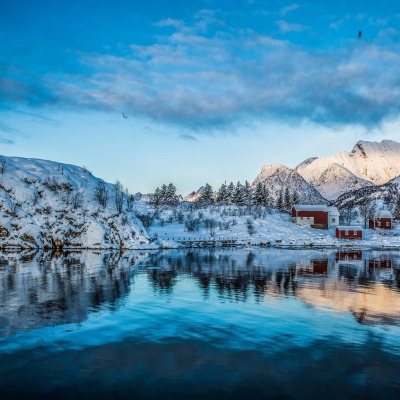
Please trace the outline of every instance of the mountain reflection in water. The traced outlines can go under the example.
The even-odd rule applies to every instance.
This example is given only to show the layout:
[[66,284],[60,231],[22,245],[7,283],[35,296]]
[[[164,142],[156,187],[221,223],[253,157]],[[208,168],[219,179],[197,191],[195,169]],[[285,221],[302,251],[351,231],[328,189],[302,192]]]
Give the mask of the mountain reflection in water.
[[190,391],[190,398],[318,398],[322,396],[333,399],[356,398],[397,398],[400,391],[400,252],[393,251],[256,249],[178,250],[146,253],[126,252],[0,253],[0,374],[3,378],[0,384],[0,398],[181,398]]

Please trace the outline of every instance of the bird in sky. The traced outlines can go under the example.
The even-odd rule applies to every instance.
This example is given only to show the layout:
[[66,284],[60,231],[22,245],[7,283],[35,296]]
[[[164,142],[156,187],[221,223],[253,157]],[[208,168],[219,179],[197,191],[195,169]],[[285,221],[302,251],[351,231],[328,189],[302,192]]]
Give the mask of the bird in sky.
[[358,36],[359,39],[362,38],[362,31],[359,31]]
[[122,113],[124,119],[125,118],[129,118],[127,116],[126,117],[124,113]]

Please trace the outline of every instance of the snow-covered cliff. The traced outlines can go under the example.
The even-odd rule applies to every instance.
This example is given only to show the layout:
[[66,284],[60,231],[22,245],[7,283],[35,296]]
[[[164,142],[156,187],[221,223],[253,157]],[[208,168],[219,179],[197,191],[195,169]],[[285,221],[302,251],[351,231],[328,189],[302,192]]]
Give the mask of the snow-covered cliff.
[[[106,183],[100,179],[95,177],[85,168],[43,160],[13,157],[0,157],[0,249],[15,246],[30,248],[148,248],[153,247],[143,226],[134,213],[129,196],[122,191],[116,189],[114,185]],[[98,199],[99,195],[103,196],[103,206]]]

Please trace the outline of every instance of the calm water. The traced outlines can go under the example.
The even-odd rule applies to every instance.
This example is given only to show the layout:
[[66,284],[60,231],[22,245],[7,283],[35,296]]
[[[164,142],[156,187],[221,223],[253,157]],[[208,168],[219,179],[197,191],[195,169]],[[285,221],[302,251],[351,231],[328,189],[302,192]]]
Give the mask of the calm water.
[[72,253],[0,254],[0,398],[136,399],[141,398],[240,399],[265,398],[288,399],[368,399],[373,398],[398,399],[400,395],[400,252],[312,250],[242,249],[238,250],[215,250],[177,251],[150,253]]

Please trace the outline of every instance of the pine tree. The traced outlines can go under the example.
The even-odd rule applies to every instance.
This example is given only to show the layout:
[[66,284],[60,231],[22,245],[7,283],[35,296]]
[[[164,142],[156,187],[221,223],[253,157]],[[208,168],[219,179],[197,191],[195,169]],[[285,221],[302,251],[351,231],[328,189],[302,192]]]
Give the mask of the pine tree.
[[248,181],[246,179],[243,189],[244,200],[244,204],[247,205],[251,204],[251,187]]
[[227,204],[228,200],[228,193],[227,186],[224,184],[223,183],[217,193],[216,200],[216,201],[219,205],[223,205]]
[[400,194],[397,199],[396,205],[394,210],[394,214],[393,216],[394,220],[399,221],[400,221]]
[[292,200],[289,189],[290,188],[286,187],[284,197],[284,201],[283,208],[285,212],[290,212],[292,205]]
[[160,195],[161,192],[159,187],[157,187],[154,193],[151,197],[150,204],[157,206],[160,205],[161,198]]
[[259,206],[264,205],[264,190],[265,186],[263,186],[261,182],[258,182],[254,191],[252,195],[251,200],[252,205],[256,205]]
[[272,207],[272,200],[269,192],[267,186],[266,188],[265,183],[262,188],[263,194],[263,202],[262,204],[266,207]]
[[240,206],[245,205],[245,197],[244,188],[242,184],[238,181],[235,189],[233,194],[232,203]]
[[284,198],[283,191],[282,189],[277,199],[276,206],[276,207],[278,211],[282,212],[284,207]]
[[232,181],[228,186],[227,189],[227,199],[226,197],[227,204],[231,204],[233,203],[233,199],[235,191],[235,187]]
[[301,200],[300,201],[300,197],[297,191],[294,191],[292,201],[292,206],[296,204],[299,204]]
[[213,194],[213,190],[211,186],[207,182],[202,193],[198,201],[199,201],[200,204],[204,206],[209,205],[213,203],[213,197],[212,199]]
[[179,201],[179,197],[176,194],[176,188],[171,182],[166,189],[165,203],[164,204],[172,206],[174,206],[178,205]]
[[163,205],[165,205],[166,204],[168,200],[167,187],[164,183],[161,187],[159,195],[160,203],[158,204]]

